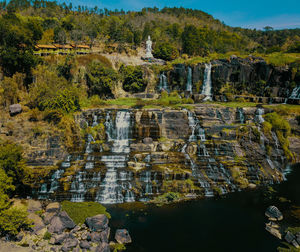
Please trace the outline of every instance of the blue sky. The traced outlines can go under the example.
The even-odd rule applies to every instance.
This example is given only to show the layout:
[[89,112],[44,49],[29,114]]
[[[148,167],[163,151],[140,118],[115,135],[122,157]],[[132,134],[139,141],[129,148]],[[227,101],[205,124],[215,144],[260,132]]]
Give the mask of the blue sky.
[[175,6],[180,7],[199,9],[212,15],[216,18],[224,22],[228,25],[235,26],[239,26],[247,28],[256,28],[260,29],[265,26],[269,25],[276,29],[287,28],[300,28],[300,0],[253,0],[216,0],[212,1],[190,0],[183,1],[165,0],[109,0],[111,1],[103,0],[102,1],[96,0],[65,0],[66,3],[72,2],[75,5],[81,5],[94,6],[96,5],[101,8],[115,9],[134,10],[139,10],[144,7],[151,7],[155,6],[162,8],[166,6],[171,7]]

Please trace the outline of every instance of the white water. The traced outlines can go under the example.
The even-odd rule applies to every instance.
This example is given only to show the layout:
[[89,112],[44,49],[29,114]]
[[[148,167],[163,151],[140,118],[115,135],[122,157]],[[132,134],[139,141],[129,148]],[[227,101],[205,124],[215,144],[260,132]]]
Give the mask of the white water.
[[262,123],[265,121],[263,117],[264,111],[264,109],[262,108],[258,108],[256,112],[256,117],[255,118],[257,122],[261,124]]
[[191,94],[192,92],[192,70],[189,66],[188,69],[188,73],[187,78],[186,91],[190,92]]
[[204,99],[204,101],[211,101],[212,99],[212,90],[211,73],[211,68],[212,66],[210,62],[209,64],[205,64],[204,80],[202,92],[203,95],[207,95],[206,96]]
[[244,124],[245,122],[245,118],[244,113],[242,108],[238,108],[239,118],[241,124]]
[[288,98],[293,99],[300,99],[300,86],[296,87],[295,87],[292,92],[291,96]]
[[[96,201],[105,204],[111,204],[120,203],[124,202],[124,197],[122,193],[122,187],[119,183],[119,181],[124,181],[127,176],[124,171],[119,171],[119,177],[118,174],[118,170],[126,168],[127,155],[130,151],[129,143],[130,123],[131,116],[130,112],[126,111],[118,111],[116,117],[115,124],[115,128],[113,128],[112,120],[109,114],[107,116],[105,125],[108,138],[112,140],[113,144],[111,149],[112,155],[106,155],[102,156],[101,161],[105,163],[107,170],[105,177],[101,185],[96,197]],[[134,197],[128,187],[125,198],[125,201],[131,201]]]
[[159,90],[161,91],[165,90],[163,91],[168,91],[168,84],[166,75],[163,73],[160,75],[160,79]]

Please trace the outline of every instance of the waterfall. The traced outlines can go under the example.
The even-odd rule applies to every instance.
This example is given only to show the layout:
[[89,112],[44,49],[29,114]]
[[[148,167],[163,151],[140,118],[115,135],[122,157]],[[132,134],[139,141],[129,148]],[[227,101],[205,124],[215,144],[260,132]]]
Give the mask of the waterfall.
[[211,68],[212,66],[210,62],[209,64],[205,64],[204,81],[203,85],[202,94],[206,96],[204,99],[204,101],[211,101],[212,99],[212,90],[211,73]]
[[188,73],[187,78],[186,91],[190,92],[191,94],[192,92],[192,71],[191,67],[188,67]]
[[196,138],[195,132],[197,125],[197,123],[194,117],[194,114],[192,112],[188,111],[188,116],[189,126],[192,130],[192,134],[189,136],[189,140],[190,142],[197,141],[197,136]]
[[256,112],[256,114],[255,118],[257,122],[261,124],[262,123],[265,121],[263,117],[264,111],[264,109],[262,108],[258,108]]
[[244,113],[242,108],[238,108],[237,111],[238,109],[239,116],[239,120],[241,124],[244,124],[245,122],[245,118]]
[[294,88],[290,97],[288,98],[291,99],[300,99],[300,86],[298,86]]
[[87,143],[85,153],[89,154],[93,152],[92,142],[94,142],[94,139],[92,135],[90,134],[88,134],[87,139]]
[[168,91],[168,87],[167,78],[165,74],[163,72],[160,76],[160,80],[159,89],[161,91],[163,90]]
[[[105,177],[96,196],[96,201],[105,204],[109,204],[120,203],[124,202],[124,197],[122,193],[123,188],[119,185],[118,181],[124,181],[127,176],[124,171],[120,171],[120,178],[118,178],[118,170],[126,168],[127,155],[130,151],[129,142],[129,138],[131,122],[131,116],[130,112],[126,111],[118,111],[116,116],[115,123],[115,128],[112,127],[110,116],[107,116],[105,125],[107,134],[113,142],[112,149],[111,148],[112,155],[106,155],[102,156],[101,161],[105,163],[107,170]],[[131,200],[133,196],[131,195]],[[130,192],[127,194],[131,194]]]

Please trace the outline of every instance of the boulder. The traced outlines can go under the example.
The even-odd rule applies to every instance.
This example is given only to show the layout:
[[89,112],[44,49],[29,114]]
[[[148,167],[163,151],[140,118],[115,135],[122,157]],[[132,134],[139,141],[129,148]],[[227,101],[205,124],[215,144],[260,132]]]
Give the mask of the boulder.
[[70,251],[70,250],[78,245],[78,240],[76,239],[75,239],[70,238],[66,239],[61,249],[63,252],[67,252]]
[[32,220],[33,227],[32,228],[33,231],[36,235],[38,232],[38,231],[43,229],[44,227],[45,229],[45,224],[43,222],[42,218],[36,214],[34,213],[30,213],[29,212],[28,219]]
[[87,240],[89,241],[93,241],[91,242],[97,243],[101,241],[101,237],[100,233],[96,232],[91,232],[93,233],[89,233],[87,236]]
[[57,202],[52,202],[54,203],[49,203],[51,204],[47,205],[46,210],[46,212],[59,212],[60,210],[60,204]]
[[265,214],[270,220],[274,221],[278,221],[283,219],[283,215],[282,214],[277,207],[273,206],[269,206],[265,213]]
[[146,144],[152,144],[153,143],[153,139],[151,137],[147,137],[143,139],[143,143]]
[[50,224],[51,221],[53,217],[57,215],[57,213],[55,212],[46,212],[43,214],[43,218],[44,222],[46,225]]
[[266,224],[266,225],[265,229],[271,234],[281,240],[282,239],[282,235],[281,234],[277,228],[269,224]]
[[100,214],[95,216],[86,218],[85,222],[88,227],[93,231],[102,231],[107,229],[108,227],[108,221],[109,223],[107,216],[103,214]]
[[66,239],[70,237],[69,236],[68,233],[63,233],[59,235],[55,235],[54,238],[54,244],[59,245],[63,244]]
[[22,113],[22,106],[19,104],[14,104],[9,106],[9,110],[10,116],[14,116],[18,114]]
[[132,241],[128,231],[125,229],[117,229],[115,234],[115,238],[117,242],[122,244],[131,243]]
[[34,213],[38,211],[41,211],[42,210],[42,206],[40,202],[40,201],[30,199],[29,201],[28,199],[27,207],[27,211],[30,212]]
[[285,240],[289,243],[293,243],[292,242],[295,238],[295,237],[292,233],[288,231],[285,236]]
[[80,243],[80,247],[81,249],[85,249],[89,250],[91,246],[89,242],[87,241],[81,241]]
[[62,212],[58,214],[60,215],[55,216],[51,219],[49,228],[48,229],[50,233],[55,233],[60,234],[66,229],[72,229],[76,226],[72,219],[71,219],[65,211]]
[[108,243],[109,238],[110,234],[110,228],[107,228],[107,229],[103,231],[100,233],[101,241],[104,242]]
[[108,243],[101,243],[101,244],[97,246],[95,252],[110,252],[110,248]]

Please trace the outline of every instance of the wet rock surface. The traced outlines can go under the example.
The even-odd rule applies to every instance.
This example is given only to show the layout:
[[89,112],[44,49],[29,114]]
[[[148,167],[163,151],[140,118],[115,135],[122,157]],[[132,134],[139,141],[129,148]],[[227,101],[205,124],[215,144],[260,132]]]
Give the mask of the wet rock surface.
[[132,241],[128,231],[125,229],[117,229],[115,234],[115,238],[118,243],[124,244],[131,243]]

